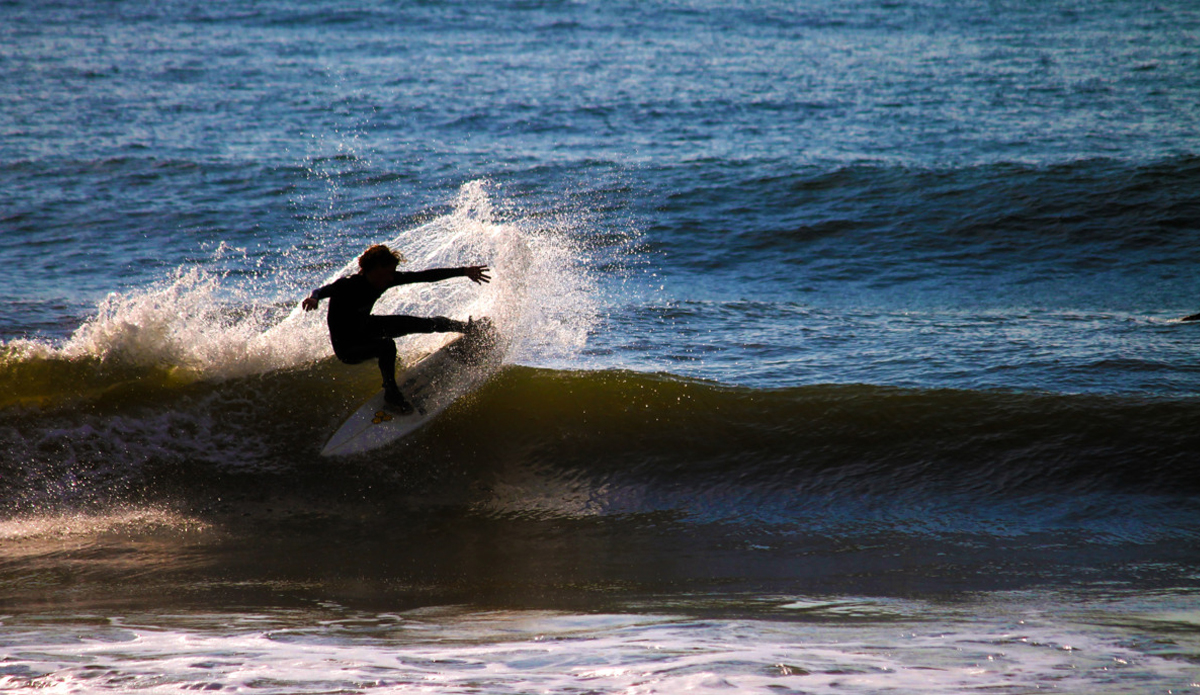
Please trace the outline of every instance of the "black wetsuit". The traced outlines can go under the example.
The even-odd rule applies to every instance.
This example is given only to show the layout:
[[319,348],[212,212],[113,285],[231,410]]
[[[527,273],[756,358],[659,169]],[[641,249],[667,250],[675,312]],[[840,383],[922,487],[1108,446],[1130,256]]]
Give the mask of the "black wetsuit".
[[392,282],[385,289],[376,289],[362,273],[339,279],[314,291],[311,296],[317,299],[330,298],[327,322],[335,355],[342,361],[349,364],[357,364],[373,358],[378,359],[385,386],[395,383],[396,346],[392,338],[417,333],[450,332],[463,330],[464,323],[444,317],[427,318],[405,315],[374,315],[370,313],[376,301],[388,288],[413,283],[433,282],[466,275],[466,268],[444,268],[413,272],[395,272]]

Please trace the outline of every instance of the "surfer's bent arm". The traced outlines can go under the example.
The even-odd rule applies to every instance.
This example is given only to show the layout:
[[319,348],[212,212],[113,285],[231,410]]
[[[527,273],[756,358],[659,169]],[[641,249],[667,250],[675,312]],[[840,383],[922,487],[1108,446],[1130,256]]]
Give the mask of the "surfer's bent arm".
[[316,289],[306,298],[302,302],[301,306],[307,311],[312,311],[317,309],[320,300],[331,295],[332,283]]
[[417,283],[435,282],[458,277],[466,277],[477,284],[490,282],[489,268],[485,265],[451,268],[442,268],[411,272],[396,272],[392,286]]

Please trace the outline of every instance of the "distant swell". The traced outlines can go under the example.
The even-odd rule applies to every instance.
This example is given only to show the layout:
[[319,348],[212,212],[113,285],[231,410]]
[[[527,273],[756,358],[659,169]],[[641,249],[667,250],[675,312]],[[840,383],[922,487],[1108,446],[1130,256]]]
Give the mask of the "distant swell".
[[1057,276],[1121,268],[1143,273],[1159,266],[1188,268],[1198,249],[1194,223],[1200,213],[1200,157],[1180,156],[1146,164],[1090,159],[1046,166],[1005,163],[939,168],[860,163],[836,167],[821,165],[784,169],[767,176],[730,162],[699,182],[680,170],[675,192],[656,215],[654,237],[663,239],[670,257],[709,272],[750,265],[753,277],[776,272],[782,278],[800,274],[809,283],[830,282],[844,291],[844,283],[868,281],[883,286],[933,282],[954,285],[985,276],[995,283],[1023,273]]

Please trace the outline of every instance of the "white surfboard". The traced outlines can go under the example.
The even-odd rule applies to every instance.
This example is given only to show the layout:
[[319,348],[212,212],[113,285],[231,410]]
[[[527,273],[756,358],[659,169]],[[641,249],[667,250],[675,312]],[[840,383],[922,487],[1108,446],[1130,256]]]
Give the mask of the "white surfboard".
[[476,328],[467,334],[451,337],[438,349],[422,358],[397,378],[399,388],[413,408],[411,413],[403,414],[385,402],[382,390],[357,410],[332,436],[321,452],[323,456],[356,454],[382,447],[407,435],[429,422],[457,399],[479,387],[499,368],[503,355],[502,342],[488,319],[476,321]]

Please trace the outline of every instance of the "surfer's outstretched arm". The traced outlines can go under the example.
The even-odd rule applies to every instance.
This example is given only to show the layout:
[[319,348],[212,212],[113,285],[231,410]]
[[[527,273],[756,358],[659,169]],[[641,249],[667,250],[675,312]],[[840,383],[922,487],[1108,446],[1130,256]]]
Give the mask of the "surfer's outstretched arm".
[[478,284],[482,284],[490,282],[490,270],[488,266],[484,265],[478,265],[476,266],[468,266],[464,268],[464,273],[467,278]]
[[465,277],[478,284],[490,282],[490,269],[485,265],[476,265],[453,268],[441,268],[410,272],[396,271],[392,286],[417,283],[435,282],[458,277]]
[[[402,272],[394,271],[390,281],[385,277],[379,281],[386,284],[380,285],[380,289],[402,285],[418,283],[435,282],[464,276],[477,284],[484,284],[491,281],[490,268],[485,265],[468,266],[451,268],[439,268],[413,272]],[[332,296],[336,291],[339,281],[316,289],[300,303],[304,311],[312,311],[318,308],[320,300]]]

